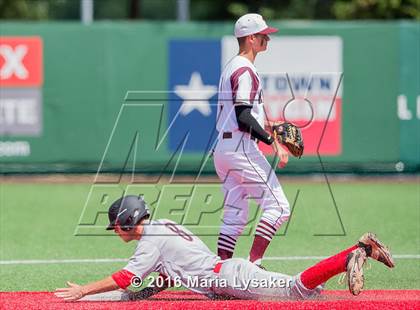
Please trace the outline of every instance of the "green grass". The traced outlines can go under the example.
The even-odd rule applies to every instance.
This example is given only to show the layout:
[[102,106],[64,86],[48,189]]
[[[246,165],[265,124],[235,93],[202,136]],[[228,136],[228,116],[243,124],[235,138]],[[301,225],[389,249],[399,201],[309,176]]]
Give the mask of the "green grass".
[[[265,256],[323,256],[332,254],[354,243],[361,234],[367,231],[375,231],[385,243],[389,244],[394,254],[420,254],[420,193],[418,184],[406,183],[344,183],[332,184],[332,188],[346,233],[342,236],[331,236],[343,233],[328,188],[324,183],[284,183],[284,190],[292,204],[298,189],[299,196],[286,234],[274,238]],[[103,258],[122,258],[131,256],[135,243],[125,244],[116,237],[108,235],[100,236],[74,236],[75,231],[91,186],[87,184],[1,184],[0,189],[0,260]],[[216,208],[222,202],[219,186],[212,186],[192,191],[192,198],[188,198],[192,188],[187,185],[171,185],[158,195],[148,192],[145,198],[160,208],[154,212],[157,219],[163,217],[186,223],[193,232],[208,234],[201,237],[211,249],[215,252],[220,213]],[[77,264],[19,265],[0,265],[0,291],[49,290],[63,286],[66,280],[82,283],[102,278],[123,267],[125,263]],[[366,289],[420,289],[420,259],[399,259],[394,270],[388,270],[382,265],[372,261],[372,269],[366,271]],[[263,262],[268,269],[288,274],[298,273],[317,261],[270,261]],[[244,235],[238,242],[236,256],[246,257],[252,242],[252,236]],[[84,215],[81,222],[89,222],[97,211],[90,209]],[[258,210],[253,203],[250,210],[251,218],[259,218]],[[342,288],[334,278],[327,287],[333,289]],[[97,224],[106,224],[106,215],[100,215]],[[203,199],[203,193],[211,193],[214,197],[209,201]],[[137,192],[141,184],[128,191]],[[250,222],[249,228],[255,226],[255,220]],[[284,225],[279,233],[285,233]],[[323,233],[329,236],[315,236]]]

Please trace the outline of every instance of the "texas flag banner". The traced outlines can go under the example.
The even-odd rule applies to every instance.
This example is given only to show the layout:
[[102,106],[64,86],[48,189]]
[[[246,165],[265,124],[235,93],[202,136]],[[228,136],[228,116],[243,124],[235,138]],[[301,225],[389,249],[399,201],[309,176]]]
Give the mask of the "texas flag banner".
[[[169,131],[169,148],[174,152],[178,147],[180,142],[185,138],[189,139],[184,147],[184,151],[201,152],[205,151],[209,143],[207,137],[215,130],[217,107],[217,101],[218,81],[220,77],[221,67],[221,44],[219,40],[173,40],[169,42],[169,63],[168,67],[169,71],[169,83],[168,87],[170,91],[169,96],[169,124],[173,123]],[[184,137],[187,133],[188,137]]]
[[[305,156],[317,155],[336,156],[340,155],[342,150],[342,134],[341,130],[343,77],[342,70],[342,39],[336,36],[289,36],[287,37],[272,37],[268,44],[268,50],[258,54],[255,63],[262,83],[264,106],[267,119],[271,121],[287,121],[298,125],[301,129],[305,144]],[[238,53],[237,39],[229,35],[220,40],[174,39],[169,42],[168,87],[170,91],[168,115],[169,122],[178,118],[169,132],[169,149],[175,151],[182,140],[188,138],[183,151],[194,153],[206,150],[209,142],[203,136],[208,136],[214,129],[216,121],[217,88],[221,72],[226,63]],[[273,154],[272,147],[259,143],[260,149],[266,154]]]

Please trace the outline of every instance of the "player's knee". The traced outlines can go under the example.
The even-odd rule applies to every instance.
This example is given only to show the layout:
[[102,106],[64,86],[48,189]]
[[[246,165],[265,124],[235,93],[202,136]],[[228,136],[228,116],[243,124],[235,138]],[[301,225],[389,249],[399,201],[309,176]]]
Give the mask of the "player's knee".
[[236,240],[242,233],[244,229],[245,225],[246,224],[240,223],[226,223],[224,222],[221,227],[220,232],[220,233],[231,237],[235,239]]
[[287,201],[283,203],[281,207],[280,205],[281,213],[281,217],[284,218],[284,221],[287,221],[289,218],[291,214],[290,205],[288,201]]
[[226,235],[229,236],[234,239],[237,240],[242,233],[243,229],[244,228],[237,229],[239,228],[231,227],[224,227],[220,230],[220,234]]
[[275,210],[282,222],[287,221],[289,218],[291,213],[290,209],[290,205],[287,199],[283,199],[280,203],[277,203]]
[[280,225],[288,220],[291,214],[289,205],[287,202],[287,204],[280,206],[273,207],[263,212],[261,219],[268,223],[277,229]]

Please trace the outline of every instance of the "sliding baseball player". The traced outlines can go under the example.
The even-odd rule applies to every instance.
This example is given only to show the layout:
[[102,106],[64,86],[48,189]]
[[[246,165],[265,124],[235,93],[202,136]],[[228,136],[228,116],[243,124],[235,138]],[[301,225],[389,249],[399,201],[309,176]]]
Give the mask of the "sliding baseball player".
[[[205,295],[212,299],[221,298],[232,298],[262,300],[297,299],[305,299],[319,295],[325,282],[337,274],[346,273],[350,292],[356,296],[361,292],[364,284],[363,267],[367,257],[380,261],[390,268],[395,266],[390,251],[373,234],[367,233],[360,238],[358,243],[335,255],[321,261],[313,266],[294,276],[265,271],[247,260],[237,258],[224,260],[212,253],[204,243],[184,227],[168,220],[149,221],[149,212],[146,202],[139,196],[126,196],[117,200],[110,206],[108,214],[110,222],[108,229],[113,229],[124,242],[134,241],[138,243],[133,255],[124,268],[99,281],[83,285],[68,282],[68,287],[56,289],[55,295],[67,301],[83,300],[138,300],[147,298],[175,284]],[[159,272],[159,277],[165,281],[152,281],[153,284],[138,292],[126,290],[130,285],[137,286],[153,272]]]

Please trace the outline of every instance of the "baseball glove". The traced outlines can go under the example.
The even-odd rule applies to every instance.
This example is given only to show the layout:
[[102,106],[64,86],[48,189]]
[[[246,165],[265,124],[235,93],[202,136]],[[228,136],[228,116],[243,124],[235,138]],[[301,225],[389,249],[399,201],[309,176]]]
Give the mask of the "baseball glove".
[[299,158],[302,156],[304,149],[304,144],[301,132],[299,128],[293,124],[288,122],[283,122],[285,123],[276,124],[272,126],[272,131],[275,139],[281,144],[287,147],[287,148],[292,155]]

